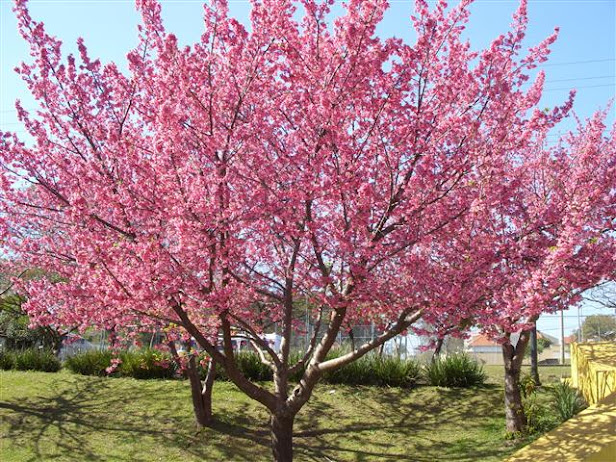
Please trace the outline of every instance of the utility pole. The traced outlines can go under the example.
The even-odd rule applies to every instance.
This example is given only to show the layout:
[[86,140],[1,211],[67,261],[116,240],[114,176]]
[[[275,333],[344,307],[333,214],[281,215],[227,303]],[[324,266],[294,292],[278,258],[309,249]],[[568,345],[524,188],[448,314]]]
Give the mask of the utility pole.
[[308,306],[308,296],[306,293],[305,298],[305,332],[306,330],[305,339],[305,345],[304,352],[307,352],[309,347],[309,340],[311,335],[310,328],[310,322]]
[[582,309],[581,305],[579,306],[578,307],[578,334],[576,340],[578,343],[582,341],[582,333],[581,314],[581,309]]
[[561,309],[560,314],[560,364],[563,365],[565,364],[565,346],[564,325],[564,310]]
[[538,348],[536,322],[535,322],[531,330],[530,335],[530,343],[531,348],[530,352],[531,362],[531,376],[536,386],[541,386],[540,379],[538,369]]

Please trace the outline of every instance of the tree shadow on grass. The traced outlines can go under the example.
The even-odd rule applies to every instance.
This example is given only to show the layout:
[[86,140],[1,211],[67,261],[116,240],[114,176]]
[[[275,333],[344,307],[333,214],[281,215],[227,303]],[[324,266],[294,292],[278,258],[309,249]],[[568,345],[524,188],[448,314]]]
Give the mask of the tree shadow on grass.
[[[310,404],[310,412],[302,416],[301,429],[295,433],[296,449],[308,460],[351,460],[359,462],[379,461],[475,461],[501,457],[508,449],[500,445],[483,444],[474,437],[468,437],[469,432],[494,432],[494,422],[486,421],[485,416],[491,416],[502,407],[502,390],[497,387],[469,390],[433,389],[438,391],[430,394],[429,398],[414,399],[412,390],[401,394],[399,390],[365,390],[370,399],[358,399],[351,409],[361,409],[361,418],[347,423],[336,423],[336,417],[344,421],[345,416],[339,416],[339,410],[326,405],[318,400]],[[324,422],[317,417],[328,414],[334,424]],[[438,434],[443,431],[448,433],[447,439]],[[460,434],[456,435],[456,425],[460,426]]]
[[[102,461],[109,460],[147,462],[154,460],[221,460],[221,456],[233,460],[254,461],[255,451],[250,445],[232,444],[228,440],[241,438],[255,441],[260,437],[266,443],[266,436],[235,422],[243,422],[241,412],[216,423],[215,427],[197,432],[192,415],[188,412],[177,412],[177,407],[170,407],[166,410],[132,412],[128,405],[135,399],[150,403],[165,399],[164,381],[157,387],[150,382],[146,388],[134,383],[135,389],[126,394],[118,393],[113,383],[116,379],[81,377],[72,381],[62,378],[50,386],[46,386],[44,395],[30,396],[0,403],[0,415],[2,419],[3,435],[12,444],[27,448],[31,457],[26,461],[45,460]],[[151,453],[152,449],[161,449],[160,455]],[[173,459],[166,458],[165,453],[174,453]],[[122,444],[123,448],[120,452],[114,446]],[[189,402],[189,393],[181,397]],[[220,434],[224,438],[211,438],[215,434]],[[117,450],[110,452],[109,447]]]
[[[191,412],[188,386],[149,382],[146,387],[138,383],[123,382],[119,393],[116,379],[81,377],[77,381],[65,375],[44,391],[44,395],[31,396],[0,403],[5,437],[16,444],[27,445],[33,455],[29,460],[129,461],[144,462],[153,460],[266,461],[271,459],[267,423],[267,413],[256,404],[239,398],[224,401],[215,396],[216,422],[209,428],[196,433]],[[479,398],[473,390],[424,389],[420,392],[354,387],[337,387],[335,397],[321,390],[298,416],[295,435],[296,460],[301,461],[462,461],[483,460],[502,454],[503,450],[461,436],[442,440],[438,432],[458,422],[466,430],[484,431],[489,425],[482,417],[502,408],[501,389],[484,390]],[[121,444],[123,450],[110,452],[105,449]],[[180,393],[174,396],[168,392],[173,385]],[[150,452],[160,448],[159,456]]]

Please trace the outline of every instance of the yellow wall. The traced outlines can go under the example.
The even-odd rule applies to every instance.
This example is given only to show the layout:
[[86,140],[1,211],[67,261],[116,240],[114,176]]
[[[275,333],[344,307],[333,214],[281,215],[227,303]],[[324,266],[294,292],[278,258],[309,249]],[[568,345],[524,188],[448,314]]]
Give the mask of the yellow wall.
[[616,343],[572,344],[571,349],[572,385],[580,390],[590,405],[588,408],[516,453],[506,461],[511,462],[576,462],[580,461],[591,462],[616,462]]
[[586,400],[590,405],[595,404],[611,394],[616,392],[616,343],[612,342],[595,343],[579,344],[575,343],[571,345],[571,352],[572,386],[579,389],[584,396]]

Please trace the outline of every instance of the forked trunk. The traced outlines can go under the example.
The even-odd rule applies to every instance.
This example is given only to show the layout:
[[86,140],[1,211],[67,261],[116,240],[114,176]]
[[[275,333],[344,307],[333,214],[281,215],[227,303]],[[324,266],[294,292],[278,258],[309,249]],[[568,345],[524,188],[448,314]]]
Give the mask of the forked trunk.
[[293,458],[293,432],[294,416],[286,414],[272,414],[270,419],[271,435],[271,442],[273,454],[273,460],[276,462],[292,462]]
[[512,433],[521,433],[525,430],[526,424],[526,417],[524,411],[519,383],[522,360],[518,356],[517,349],[509,341],[502,345],[503,356],[505,365],[505,405],[506,427],[507,432]]
[[196,363],[196,359],[193,355],[189,361],[187,369],[187,375],[190,381],[192,400],[196,422],[198,427],[205,427],[211,425],[212,421],[212,393],[215,375],[215,364],[213,360],[210,361],[205,380],[202,384]]
[[511,433],[519,433],[524,431],[526,424],[526,417],[524,411],[519,384],[520,371],[512,367],[505,367],[505,400],[506,422],[506,430]]

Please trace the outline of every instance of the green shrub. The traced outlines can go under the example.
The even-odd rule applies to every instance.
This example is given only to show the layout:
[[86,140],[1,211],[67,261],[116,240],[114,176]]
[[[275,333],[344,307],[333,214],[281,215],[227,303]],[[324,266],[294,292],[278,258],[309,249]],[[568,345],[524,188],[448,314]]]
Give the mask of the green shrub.
[[167,379],[174,378],[176,370],[176,366],[170,354],[154,349],[146,349],[138,351],[125,351],[120,354],[119,358],[121,361],[117,370],[118,375],[140,379]]
[[110,351],[104,350],[91,350],[72,356],[65,360],[64,364],[68,369],[77,374],[86,375],[104,376],[107,374],[106,369],[111,366],[112,354]]
[[585,401],[578,391],[566,382],[560,382],[553,387],[552,391],[554,399],[553,403],[557,414],[563,422],[571,418],[586,407]]
[[530,435],[535,434],[542,434],[556,427],[559,422],[555,419],[553,414],[548,407],[539,403],[537,399],[537,394],[533,391],[527,395],[523,402],[523,407],[527,422],[525,430],[525,433]]
[[[332,384],[360,385],[399,387],[408,388],[414,386],[417,382],[420,375],[420,367],[416,361],[408,360],[403,360],[392,357],[383,358],[375,355],[369,355],[363,357],[336,370],[324,374],[323,381]],[[336,351],[331,354],[328,359],[335,358],[342,353]]]
[[5,350],[0,350],[0,370],[9,370],[13,368],[14,366],[14,356],[12,352]]
[[[371,369],[368,358],[362,358],[337,369],[332,371],[325,372],[323,376],[323,382],[333,384],[358,385],[373,385],[376,380],[376,371]],[[336,352],[331,356],[336,357]],[[328,357],[327,359],[333,359]]]
[[[332,384],[359,385],[402,387],[409,388],[416,384],[420,375],[420,368],[417,362],[400,360],[396,358],[381,358],[371,354],[338,369],[324,374],[323,381]],[[236,362],[239,370],[248,378],[253,381],[272,381],[273,373],[269,366],[262,363],[258,355],[253,352],[240,352],[236,357]],[[230,380],[222,367],[217,365],[216,380]],[[290,381],[298,382],[305,371],[301,368],[290,376]],[[201,366],[201,362],[207,355],[202,352],[199,356],[200,375],[204,379],[206,372],[206,368]],[[302,357],[299,353],[293,353],[290,358],[290,364],[296,364]],[[333,359],[344,353],[336,350],[330,353],[327,359]]]
[[[300,381],[305,371],[305,367],[300,367],[293,373],[289,375],[289,380],[296,383]],[[290,358],[289,360],[291,365],[297,364],[303,357],[305,355],[298,352],[290,353]]]
[[481,365],[476,361],[463,354],[455,354],[443,359],[439,359],[425,366],[426,376],[430,385],[454,388],[464,388],[481,385],[485,382],[486,376]]
[[524,375],[519,381],[518,385],[520,389],[521,394],[523,398],[531,397],[536,393],[538,386],[534,379],[531,375]]
[[14,353],[14,368],[22,371],[31,370],[47,372],[56,372],[61,368],[61,364],[58,358],[49,350],[33,348]]
[[236,356],[236,360],[238,367],[243,373],[247,377],[251,380],[256,381],[269,381],[273,379],[273,373],[270,367],[262,363],[258,355],[254,353],[246,352],[241,352]]
[[[235,355],[236,364],[239,370],[251,381],[271,381],[273,378],[273,373],[269,366],[262,363],[258,355],[252,352],[240,352]],[[221,380],[228,381],[229,379],[225,371],[220,364],[217,364],[216,375],[216,380]],[[201,376],[204,377],[206,372],[205,368],[202,368],[201,372]]]
[[415,361],[411,360],[404,361],[396,358],[389,358],[383,359],[373,356],[371,362],[376,372],[376,381],[375,385],[380,386],[385,386],[405,388],[409,388],[415,386],[419,378],[421,373],[419,364]]

